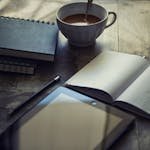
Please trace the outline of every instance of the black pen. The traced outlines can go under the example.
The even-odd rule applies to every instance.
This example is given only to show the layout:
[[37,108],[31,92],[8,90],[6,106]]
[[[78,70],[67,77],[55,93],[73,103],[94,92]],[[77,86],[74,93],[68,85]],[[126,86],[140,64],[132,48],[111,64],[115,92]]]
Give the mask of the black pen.
[[31,101],[33,100],[31,99],[37,98],[39,96],[46,90],[51,86],[56,83],[56,82],[60,80],[60,76],[55,76],[57,77],[53,78],[54,79],[49,82],[44,86],[37,92],[30,97],[28,98],[30,99],[28,99],[23,103],[11,112],[8,114],[11,116],[14,114],[28,103]]

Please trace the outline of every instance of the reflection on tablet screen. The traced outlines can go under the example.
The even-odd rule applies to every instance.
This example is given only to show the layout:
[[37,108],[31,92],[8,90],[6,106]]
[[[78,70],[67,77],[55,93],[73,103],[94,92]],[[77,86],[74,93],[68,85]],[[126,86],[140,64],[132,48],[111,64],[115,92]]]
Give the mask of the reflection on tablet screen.
[[[17,135],[17,139],[15,143],[15,150],[93,150],[96,146],[102,142],[106,125],[106,118],[107,114],[105,110],[99,109],[82,102],[78,100],[63,93],[59,94],[54,100],[40,111],[23,125],[18,131]],[[109,127],[105,136],[109,134],[121,121],[122,119],[112,114],[109,114]]]

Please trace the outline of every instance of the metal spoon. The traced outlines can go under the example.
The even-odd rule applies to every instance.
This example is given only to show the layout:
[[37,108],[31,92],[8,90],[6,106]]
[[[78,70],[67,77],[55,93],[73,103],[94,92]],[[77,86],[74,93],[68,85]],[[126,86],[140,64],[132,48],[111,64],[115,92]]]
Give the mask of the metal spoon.
[[88,0],[86,9],[85,16],[84,22],[85,20],[87,23],[87,18],[89,9],[92,4],[93,0]]

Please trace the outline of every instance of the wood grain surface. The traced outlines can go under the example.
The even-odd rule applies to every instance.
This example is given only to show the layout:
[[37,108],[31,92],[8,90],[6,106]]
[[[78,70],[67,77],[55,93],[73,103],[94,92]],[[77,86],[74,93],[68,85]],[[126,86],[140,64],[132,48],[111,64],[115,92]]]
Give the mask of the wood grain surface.
[[[147,59],[150,59],[150,0],[94,0],[94,2],[105,7],[109,11],[115,11],[117,14],[117,20],[115,24],[105,30],[101,36],[97,38],[96,45],[85,48],[80,48],[74,47],[69,45],[65,37],[59,32],[59,37],[57,50],[55,60],[53,63],[38,62],[38,67],[36,71],[35,75],[24,75],[9,73],[0,72],[0,102],[7,98],[19,95],[19,97],[21,93],[30,93],[29,96],[37,91],[46,83],[56,75],[61,75],[62,78],[59,84],[60,86],[76,72],[80,69],[99,53],[105,50],[111,50],[134,54],[147,57]],[[77,0],[13,0],[0,0],[0,15],[12,17],[25,18],[44,21],[51,21],[51,22],[55,21],[57,11],[63,4],[72,2],[76,2]],[[150,144],[150,121],[136,116],[136,120],[134,125],[132,125],[131,129],[120,137],[119,140],[109,149],[116,150],[149,150]],[[112,20],[111,16],[109,16],[109,20]]]

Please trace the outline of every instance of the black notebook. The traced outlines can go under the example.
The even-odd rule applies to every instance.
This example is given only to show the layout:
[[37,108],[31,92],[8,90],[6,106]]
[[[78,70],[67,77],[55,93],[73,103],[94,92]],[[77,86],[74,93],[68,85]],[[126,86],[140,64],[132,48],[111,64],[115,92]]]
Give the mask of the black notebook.
[[6,72],[19,73],[23,74],[27,74],[31,75],[35,73],[35,70],[37,66],[36,62],[31,60],[20,58],[5,56],[0,56],[0,71]]
[[54,59],[56,48],[58,32],[58,29],[56,24],[46,23],[38,21],[30,20],[26,20],[22,19],[5,17],[1,16],[0,19],[0,55],[12,56],[26,58],[38,60],[49,61],[53,61]]

